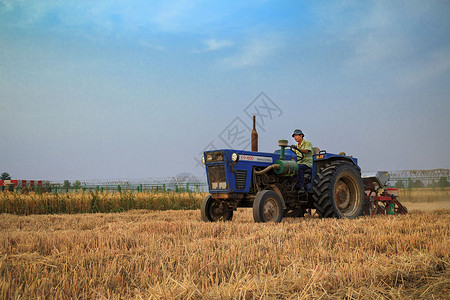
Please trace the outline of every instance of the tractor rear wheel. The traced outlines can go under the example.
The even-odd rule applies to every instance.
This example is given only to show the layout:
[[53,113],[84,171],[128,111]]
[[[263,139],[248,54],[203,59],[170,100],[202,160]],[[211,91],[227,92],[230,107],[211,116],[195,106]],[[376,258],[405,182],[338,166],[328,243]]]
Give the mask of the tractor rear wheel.
[[315,178],[313,188],[313,193],[314,205],[320,217],[325,218],[330,217],[352,219],[363,215],[365,201],[361,176],[359,169],[352,163],[345,161],[336,161],[322,167]]
[[233,214],[233,210],[229,207],[227,203],[218,200],[211,197],[211,195],[207,195],[204,199],[201,205],[201,216],[203,221],[207,222],[228,221],[232,220]]
[[275,191],[271,190],[264,190],[257,193],[253,205],[253,216],[255,222],[273,222],[277,223],[280,222],[283,216],[283,209],[282,202],[279,195]]

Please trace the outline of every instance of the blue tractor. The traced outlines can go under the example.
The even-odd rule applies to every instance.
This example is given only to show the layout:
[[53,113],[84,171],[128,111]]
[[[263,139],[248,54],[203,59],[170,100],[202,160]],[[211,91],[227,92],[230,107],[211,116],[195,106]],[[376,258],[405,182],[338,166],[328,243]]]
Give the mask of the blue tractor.
[[205,151],[202,159],[206,167],[208,185],[210,194],[206,196],[201,205],[201,215],[203,221],[211,222],[232,220],[233,213],[239,207],[248,207],[253,208],[253,217],[255,222],[280,222],[283,217],[302,217],[310,209],[315,209],[319,216],[323,218],[331,217],[338,218],[355,218],[364,214],[366,202],[361,171],[357,163],[357,159],[346,155],[332,154],[314,147],[313,166],[310,172],[305,174],[306,192],[300,193],[296,190],[297,157],[291,149],[296,146],[288,146],[288,140],[280,140],[279,145],[281,149],[271,153],[226,149],[210,151]]

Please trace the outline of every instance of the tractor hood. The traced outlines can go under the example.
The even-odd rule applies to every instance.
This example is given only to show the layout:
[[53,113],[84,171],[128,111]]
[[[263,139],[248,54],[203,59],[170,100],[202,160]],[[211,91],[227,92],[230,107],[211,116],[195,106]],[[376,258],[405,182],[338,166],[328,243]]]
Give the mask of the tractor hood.
[[[205,151],[203,159],[205,163],[209,189],[210,193],[248,193],[251,182],[251,175],[254,167],[266,167],[271,165],[276,161],[280,159],[280,152],[279,150],[274,153],[256,152],[240,150],[226,149]],[[285,150],[285,160],[296,160],[296,156],[291,150]]]

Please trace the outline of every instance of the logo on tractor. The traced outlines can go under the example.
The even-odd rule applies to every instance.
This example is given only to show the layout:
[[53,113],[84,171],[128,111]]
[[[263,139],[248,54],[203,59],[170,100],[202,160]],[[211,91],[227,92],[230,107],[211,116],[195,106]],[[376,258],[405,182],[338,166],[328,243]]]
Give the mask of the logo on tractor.
[[274,160],[270,157],[257,156],[247,155],[239,155],[239,160],[242,161],[254,161],[259,162],[272,163],[273,161]]

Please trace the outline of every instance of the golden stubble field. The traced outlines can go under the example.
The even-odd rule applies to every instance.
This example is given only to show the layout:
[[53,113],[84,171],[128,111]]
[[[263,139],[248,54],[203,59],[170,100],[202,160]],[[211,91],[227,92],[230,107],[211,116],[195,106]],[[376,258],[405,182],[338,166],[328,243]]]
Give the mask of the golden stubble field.
[[19,216],[4,214],[0,216],[0,299],[249,299],[307,299],[311,298],[332,299],[448,299],[450,283],[450,209],[435,209],[427,211],[411,210],[409,215],[365,217],[353,220],[319,219],[314,217],[295,219],[285,219],[279,224],[253,223],[251,209],[239,209],[231,223],[203,223],[198,210],[182,211],[158,211],[136,210],[123,213]]

